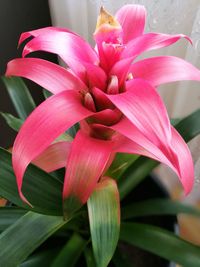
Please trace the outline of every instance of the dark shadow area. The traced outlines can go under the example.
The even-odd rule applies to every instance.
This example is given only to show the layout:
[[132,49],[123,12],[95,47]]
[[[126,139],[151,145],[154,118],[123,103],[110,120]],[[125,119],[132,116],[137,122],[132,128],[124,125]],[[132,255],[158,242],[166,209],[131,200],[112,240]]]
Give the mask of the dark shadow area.
[[[28,31],[34,29],[45,27],[51,25],[51,21],[49,9],[48,2],[47,0],[37,1],[39,0],[0,0],[0,34],[1,38],[0,55],[0,73],[2,76],[5,72],[7,62],[12,59],[17,57],[21,57],[22,48],[17,49],[17,45],[19,37],[22,32]],[[1,135],[0,140],[0,146],[7,147],[11,146],[14,140],[15,132],[9,128],[0,116]],[[2,81],[0,81],[0,88],[1,92],[0,103],[0,111],[11,113],[16,116],[16,114],[13,107]],[[36,84],[34,84],[29,81],[25,81],[31,92],[37,104],[43,100],[42,91]],[[56,61],[56,57],[51,55],[46,55],[45,53],[45,58],[52,61]]]

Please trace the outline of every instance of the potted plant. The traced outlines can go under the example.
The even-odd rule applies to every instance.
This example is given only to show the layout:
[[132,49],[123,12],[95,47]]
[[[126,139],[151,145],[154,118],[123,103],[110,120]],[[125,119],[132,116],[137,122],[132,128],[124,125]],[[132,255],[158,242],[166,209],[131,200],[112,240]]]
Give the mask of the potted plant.
[[[0,195],[9,201],[9,205],[0,209],[1,216],[0,223],[0,258],[2,266],[8,267],[21,266],[86,266],[90,267],[123,266],[150,266],[150,259],[140,251],[137,258],[132,246],[141,248],[166,259],[186,266],[198,267],[200,259],[200,248],[183,240],[173,233],[163,229],[173,230],[174,221],[167,227],[150,218],[142,219],[150,215],[174,215],[180,212],[190,213],[199,216],[200,212],[194,208],[166,199],[161,199],[145,192],[158,188],[152,178],[147,178],[142,187],[142,182],[159,162],[166,164],[175,171],[181,182],[186,194],[191,191],[194,177],[193,163],[190,152],[185,142],[197,135],[200,130],[199,111],[178,122],[175,127],[171,126],[164,104],[156,90],[157,86],[163,83],[186,79],[200,80],[200,71],[184,60],[174,57],[157,57],[136,61],[137,56],[146,51],[167,46],[183,38],[190,39],[182,34],[172,35],[153,33],[143,34],[146,14],[145,7],[136,5],[125,5],[113,16],[101,7],[94,36],[96,45],[94,49],[78,35],[67,29],[49,27],[24,33],[20,37],[19,45],[30,37],[23,50],[22,57],[9,62],[3,79],[20,118],[2,113],[8,124],[18,132],[11,152],[0,149]],[[36,108],[27,87],[19,77],[28,78],[40,85],[51,93],[44,92],[45,101]],[[55,53],[65,61],[68,69],[38,58],[24,56],[39,50]],[[167,266],[165,261],[153,260],[152,266]]]

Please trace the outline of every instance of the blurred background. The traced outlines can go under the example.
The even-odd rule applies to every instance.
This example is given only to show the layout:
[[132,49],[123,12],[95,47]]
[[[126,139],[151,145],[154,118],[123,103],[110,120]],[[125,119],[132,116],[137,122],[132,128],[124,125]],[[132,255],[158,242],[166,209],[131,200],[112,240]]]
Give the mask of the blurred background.
[[[0,0],[0,32],[1,38],[0,61],[0,67],[1,75],[4,74],[7,62],[16,57],[20,57],[21,48],[17,50],[17,44],[19,37],[22,32],[51,25],[66,27],[78,33],[92,44],[92,33],[94,32],[96,21],[100,6],[104,6],[109,11],[114,14],[116,10],[125,4],[141,4],[146,7],[148,15],[146,26],[146,31],[150,31],[168,33],[182,33],[191,37],[193,41],[193,47],[184,39],[169,47],[151,52],[147,55],[174,55],[185,59],[200,68],[200,0],[134,0],[130,1],[116,0],[104,0],[100,1],[96,0],[41,0],[43,1],[35,0]],[[159,90],[167,106],[168,111],[171,117],[182,117],[200,107],[200,83],[192,81],[184,81],[162,86]],[[200,144],[199,138],[196,138],[190,145],[195,163],[195,172],[196,180],[193,194],[184,201],[200,205],[200,154],[199,150]],[[182,193],[176,178],[169,170],[162,167],[157,170],[157,173],[162,173],[163,182],[170,192],[173,198],[180,198]],[[0,117],[1,133],[0,145],[6,147],[11,146],[14,139],[14,132],[6,126],[4,120]],[[0,80],[0,87],[1,93],[0,102],[1,110],[16,115],[2,82]],[[41,91],[37,86],[29,81],[26,81],[36,102],[40,103],[43,98]],[[42,53],[42,56],[55,62],[57,59],[55,56]],[[196,243],[200,243],[199,237],[196,233],[192,233]],[[184,228],[183,232],[187,234],[188,229]],[[193,231],[192,226],[189,231]],[[143,57],[147,56],[146,53]]]

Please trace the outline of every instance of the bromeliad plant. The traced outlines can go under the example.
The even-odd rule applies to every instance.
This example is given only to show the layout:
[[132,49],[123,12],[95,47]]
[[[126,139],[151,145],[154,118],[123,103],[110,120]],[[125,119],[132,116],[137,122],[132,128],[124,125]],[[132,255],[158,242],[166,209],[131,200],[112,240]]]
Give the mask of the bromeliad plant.
[[[26,262],[22,263],[29,255],[51,235],[60,236],[56,231],[61,227],[61,233],[68,241],[48,250],[42,247],[40,254],[36,251],[28,262],[32,260],[34,266],[39,266],[37,260],[49,260],[49,254],[52,261],[48,266],[74,266],[83,250],[87,266],[107,267],[112,258],[119,238],[120,228],[120,199],[124,198],[140,180],[144,178],[158,162],[164,163],[174,170],[179,178],[187,195],[193,187],[194,173],[192,158],[189,149],[179,133],[188,141],[200,132],[199,111],[179,123],[175,129],[171,124],[164,104],[157,91],[158,85],[179,80],[200,80],[200,71],[189,63],[179,58],[170,56],[154,57],[138,61],[137,57],[144,52],[173,44],[182,37],[190,41],[188,37],[182,34],[172,35],[157,33],[144,33],[146,13],[144,6],[126,5],[113,16],[101,8],[94,36],[96,44],[94,49],[79,36],[67,29],[49,27],[22,33],[18,45],[29,39],[23,49],[22,58],[12,60],[8,64],[4,81],[17,109],[20,119],[8,114],[3,114],[10,126],[16,130],[20,129],[12,148],[12,163],[17,182],[18,194],[15,189],[14,176],[11,172],[10,154],[1,150],[1,183],[0,194],[24,210],[11,207],[1,208],[0,212],[8,219],[6,226],[17,220],[0,235],[0,258],[4,266],[26,266]],[[200,255],[198,248],[163,230],[155,227],[130,222],[122,224],[120,239],[187,266],[198,266]],[[10,76],[20,76],[34,81],[53,94],[36,108],[21,78],[10,78]],[[168,200],[152,206],[152,213],[166,213],[161,207],[167,203],[169,214],[181,212],[191,213],[199,216],[200,212],[192,208]],[[39,58],[24,57],[38,50],[57,54],[66,64],[66,68]],[[122,209],[122,218],[134,220],[135,214],[133,209]],[[149,214],[148,202],[142,204],[140,216]],[[88,217],[90,228],[93,251],[91,251],[87,225]],[[113,264],[121,267],[125,259],[120,264],[119,256],[115,255]],[[76,123],[74,139],[69,136],[69,132]],[[64,179],[61,172],[56,170],[66,168]],[[34,109],[22,125],[22,120]],[[123,177],[128,169],[130,177]],[[135,156],[131,154],[145,156],[151,159]],[[27,169],[30,162],[38,167],[31,166]],[[87,201],[88,213],[84,205]],[[24,173],[27,178],[23,181]],[[181,252],[174,251],[175,247]],[[158,207],[156,212],[153,207]],[[32,210],[26,213],[26,209]],[[59,246],[63,249],[59,252]]]

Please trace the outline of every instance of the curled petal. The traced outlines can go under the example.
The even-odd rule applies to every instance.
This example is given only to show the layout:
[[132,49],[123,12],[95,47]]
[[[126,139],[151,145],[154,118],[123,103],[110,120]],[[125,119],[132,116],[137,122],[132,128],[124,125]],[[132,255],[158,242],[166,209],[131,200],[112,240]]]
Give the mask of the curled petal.
[[87,135],[81,131],[79,131],[76,136],[72,144],[72,148],[68,159],[63,191],[64,211],[64,215],[67,217],[86,202],[95,187],[107,164],[111,155],[112,149],[112,142],[93,138]]
[[177,158],[177,164],[179,168],[175,167],[178,169],[177,174],[180,178],[180,180],[183,186],[185,193],[188,194],[192,189],[194,181],[194,166],[191,154],[187,145],[178,132],[172,127],[172,135],[171,146],[173,151]]
[[71,142],[61,141],[50,145],[47,149],[46,149],[36,158],[32,161],[33,164],[47,172],[51,172],[56,170],[60,168],[62,168],[66,166],[67,159],[71,148]]
[[[116,131],[128,138],[129,139],[120,139],[118,143],[116,144],[115,149],[118,152],[133,153],[146,156],[161,162],[173,169],[180,179],[184,189],[185,193],[187,194],[191,191],[194,179],[194,172],[192,158],[189,150],[186,144],[180,135],[176,131],[173,127],[171,130],[171,137],[169,142],[164,142],[167,140],[160,140],[160,144],[156,144],[151,140],[150,140],[140,131],[128,120],[124,118],[118,123],[110,127],[111,128]],[[133,143],[129,141],[132,139]]]
[[37,36],[26,44],[23,51],[23,57],[32,52],[40,50],[40,51],[44,51],[57,54],[64,60],[66,64],[74,70],[76,70],[77,64],[84,62],[98,65],[98,58],[96,52],[92,49],[90,45],[80,37],[76,35],[72,34],[68,32],[57,32],[57,31],[52,34],[52,32]]
[[118,95],[106,95],[113,103],[142,133],[150,140],[159,146],[163,141],[168,142],[171,137],[171,131],[170,124],[166,109],[159,95],[153,87],[148,83],[142,80],[138,79],[134,79],[127,82],[127,91]]
[[[175,169],[174,168],[170,161],[167,157],[159,147],[151,141],[132,123],[127,119],[124,116],[124,118],[117,123],[117,124],[110,126],[110,128],[121,134],[125,138],[121,137],[115,143],[115,151],[125,153],[133,153],[141,155],[150,157],[151,158],[159,161],[169,166],[173,169]],[[129,141],[131,140],[132,142]]]
[[19,76],[30,79],[54,94],[58,93],[65,90],[86,90],[86,87],[84,83],[76,77],[70,72],[60,66],[50,62],[42,59],[32,58],[20,58],[12,60],[8,63],[6,72],[6,76]]
[[130,57],[136,57],[140,55],[141,53],[152,50],[157,49],[168,46],[176,42],[181,38],[185,38],[191,42],[191,40],[187,36],[182,34],[172,35],[157,33],[149,33],[142,35],[131,41],[127,44],[126,49],[124,49],[121,55],[122,59]]
[[95,87],[96,87],[102,90],[105,90],[107,79],[107,77],[103,69],[98,66],[92,64],[86,63],[84,63],[85,71],[86,80],[86,84],[89,83],[88,85],[90,88]]
[[131,66],[130,71],[133,75],[134,78],[141,78],[150,82],[153,86],[157,86],[161,84],[182,80],[200,80],[200,71],[191,64],[180,58],[175,57],[171,56],[161,56],[159,57],[155,57],[146,59],[139,61],[132,65]]
[[24,42],[27,38],[32,37],[36,37],[40,35],[46,34],[47,33],[51,33],[53,34],[55,32],[69,32],[74,34],[76,34],[71,31],[65,28],[57,27],[46,27],[42,28],[39,29],[35,30],[34,30],[27,32],[22,33],[19,40],[18,45],[19,47],[23,41]]
[[117,12],[115,16],[118,21],[121,25],[123,30],[123,42],[126,43],[130,41],[134,38],[143,34],[145,24],[146,14],[146,10],[144,6],[138,5],[126,5],[117,11]]
[[64,91],[49,98],[37,107],[27,119],[21,128],[15,140],[13,148],[13,168],[16,175],[19,193],[23,201],[28,202],[21,192],[24,173],[29,163],[44,151],[59,135],[79,121],[93,114],[91,112],[82,106],[80,96],[77,91]]

